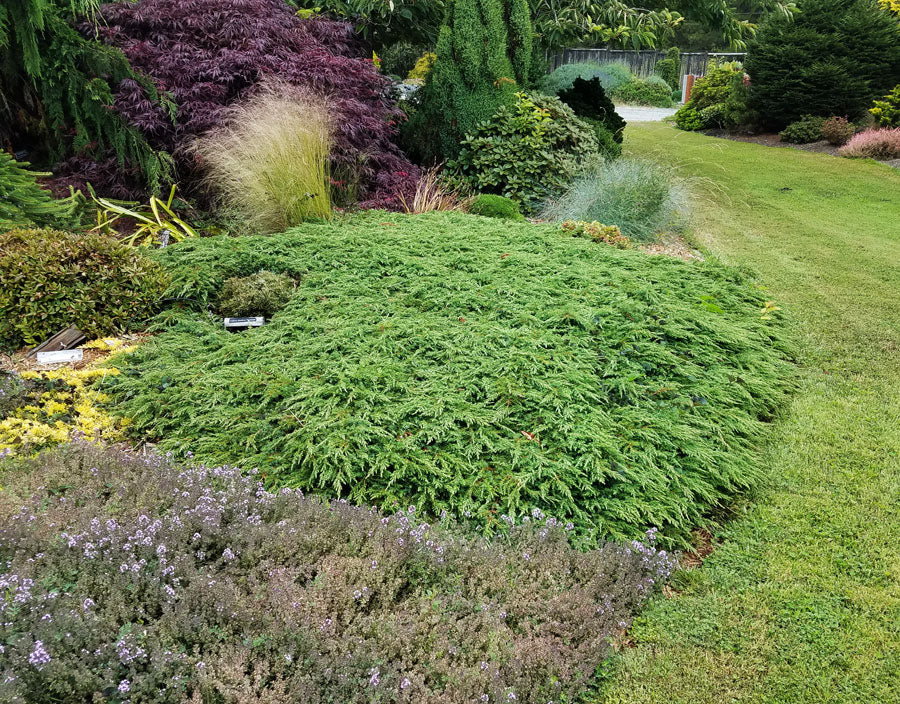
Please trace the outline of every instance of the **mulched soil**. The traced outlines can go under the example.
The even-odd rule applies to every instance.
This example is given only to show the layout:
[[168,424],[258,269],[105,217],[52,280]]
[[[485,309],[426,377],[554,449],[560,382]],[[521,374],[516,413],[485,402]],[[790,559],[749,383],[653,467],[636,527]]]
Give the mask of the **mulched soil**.
[[800,150],[839,156],[837,147],[823,140],[806,144],[796,144],[783,142],[777,133],[747,134],[730,133],[723,129],[703,130],[706,135],[735,141],[759,144],[772,147],[791,148]]

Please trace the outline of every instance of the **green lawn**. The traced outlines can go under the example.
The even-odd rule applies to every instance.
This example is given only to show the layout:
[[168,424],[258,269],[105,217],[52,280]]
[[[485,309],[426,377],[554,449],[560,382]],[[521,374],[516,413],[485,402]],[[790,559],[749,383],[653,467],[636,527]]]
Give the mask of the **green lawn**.
[[768,452],[770,481],[716,537],[717,548],[700,569],[679,573],[675,598],[659,598],[636,623],[631,634],[636,647],[625,649],[599,702],[721,703],[726,702],[900,702],[900,173],[883,165],[717,139],[646,123],[627,128],[626,150],[677,166],[702,198],[692,237],[710,255],[755,269],[790,315],[800,343],[802,386],[786,415],[773,426]]

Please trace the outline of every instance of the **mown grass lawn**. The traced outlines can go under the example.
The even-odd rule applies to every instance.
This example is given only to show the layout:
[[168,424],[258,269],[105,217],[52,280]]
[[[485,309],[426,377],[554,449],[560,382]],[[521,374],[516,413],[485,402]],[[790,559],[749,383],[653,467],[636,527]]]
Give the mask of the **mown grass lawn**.
[[768,453],[770,481],[715,538],[718,547],[700,569],[680,573],[674,585],[680,592],[675,598],[658,598],[631,630],[635,647],[624,650],[599,701],[611,704],[662,702],[669,704],[713,702],[900,702],[900,173],[883,165],[717,139],[654,123],[628,127],[626,150],[675,165],[704,199],[692,233],[697,245],[726,262],[754,267],[790,315],[800,343],[803,383],[787,414],[773,427]]

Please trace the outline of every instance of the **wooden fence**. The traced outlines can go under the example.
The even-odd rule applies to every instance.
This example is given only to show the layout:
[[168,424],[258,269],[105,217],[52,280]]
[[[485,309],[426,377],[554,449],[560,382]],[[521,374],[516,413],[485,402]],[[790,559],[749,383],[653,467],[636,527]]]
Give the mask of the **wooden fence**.
[[[566,50],[551,57],[550,71],[564,64],[588,61],[602,63],[615,62],[624,64],[636,75],[643,77],[651,75],[657,62],[665,57],[665,51],[647,50],[638,51],[630,50],[619,50],[600,48],[575,48]],[[715,62],[726,61],[743,60],[745,53],[695,52],[685,52],[680,54],[681,62],[679,79],[686,74],[704,75],[711,60]]]

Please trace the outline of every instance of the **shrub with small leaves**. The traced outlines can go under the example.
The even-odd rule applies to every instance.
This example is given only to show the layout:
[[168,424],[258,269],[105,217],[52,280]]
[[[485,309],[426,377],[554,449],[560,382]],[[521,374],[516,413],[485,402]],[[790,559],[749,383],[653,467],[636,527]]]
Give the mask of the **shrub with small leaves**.
[[846,144],[855,132],[855,126],[847,118],[835,116],[828,119],[823,122],[820,132],[822,138],[826,140],[832,145],[839,146]]
[[885,95],[883,99],[874,101],[874,107],[869,110],[875,119],[877,124],[882,127],[900,127],[900,84],[897,84],[889,94]]
[[513,107],[504,106],[488,121],[482,123],[462,143],[459,157],[447,165],[476,191],[497,193],[518,201],[525,212],[531,212],[541,201],[562,191],[571,182],[584,160],[598,153],[598,143],[593,129],[557,98],[538,94],[519,93]]
[[501,196],[493,194],[478,194],[472,201],[469,206],[468,210],[471,214],[501,219],[518,220],[524,220],[525,218],[521,212],[517,202],[511,199]]
[[612,225],[608,226],[596,221],[591,222],[568,220],[561,223],[561,229],[565,232],[574,236],[586,237],[596,242],[604,243],[622,249],[630,248],[630,240],[624,236],[618,226]]
[[260,316],[270,318],[287,304],[296,287],[296,282],[290,276],[263,270],[249,276],[229,278],[224,285],[218,303],[218,311],[225,317]]
[[380,52],[381,66],[382,73],[404,77],[414,68],[425,47],[402,40],[387,47]]
[[660,107],[671,107],[673,104],[671,87],[659,76],[652,75],[645,79],[636,78],[619,86],[609,93],[615,101],[627,104]]
[[673,91],[677,91],[680,87],[680,70],[681,64],[680,57],[680,53],[677,47],[671,47],[666,54],[666,58],[658,61],[654,68],[654,73],[665,81]]
[[643,540],[582,551],[571,547],[568,528],[536,511],[523,522],[503,518],[504,532],[493,537],[472,536],[448,518],[429,524],[412,505],[387,516],[343,501],[327,502],[288,488],[270,494],[259,477],[230,467],[180,466],[160,455],[135,455],[76,442],[26,462],[0,461],[0,683],[0,700],[14,704],[46,704],[60,702],[125,701],[181,704],[187,701],[440,704],[573,701],[589,686],[596,666],[611,654],[611,641],[674,568],[672,558],[652,546],[653,531]]
[[843,156],[857,158],[868,158],[886,160],[900,158],[900,127],[893,128],[870,129],[854,135],[838,152]]
[[822,129],[826,118],[809,115],[807,115],[797,121],[792,123],[779,133],[781,140],[788,143],[803,144],[819,141],[823,138]]
[[101,234],[73,234],[47,229],[14,229],[0,235],[0,348],[13,349],[25,344],[34,344],[70,325],[75,325],[88,336],[97,337],[126,330],[150,317],[166,284],[167,277],[158,265],[151,261],[140,251]]
[[[621,145],[626,122],[616,111],[613,103],[602,86],[600,79],[595,77],[589,80],[578,78],[574,80],[570,88],[560,91],[557,97],[570,107],[576,115],[594,126],[602,149],[607,152],[617,149],[608,145],[609,140]],[[618,147],[617,152],[622,152]]]
[[410,71],[407,76],[408,79],[426,80],[432,69],[436,58],[435,52],[427,52],[419,57]]

